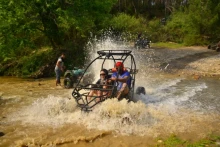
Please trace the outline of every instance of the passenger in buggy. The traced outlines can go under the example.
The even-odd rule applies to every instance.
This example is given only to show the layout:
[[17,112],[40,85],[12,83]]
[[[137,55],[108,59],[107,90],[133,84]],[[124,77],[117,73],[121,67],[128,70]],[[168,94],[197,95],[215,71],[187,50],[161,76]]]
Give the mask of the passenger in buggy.
[[117,99],[120,99],[126,97],[128,95],[130,87],[131,87],[131,79],[130,72],[129,72],[124,68],[124,64],[121,62],[117,62],[115,65],[116,70],[117,71],[112,74],[111,79],[112,81],[116,81],[117,85],[117,91],[116,95]]
[[108,70],[104,69],[101,69],[100,74],[100,78],[96,83],[96,84],[91,87],[94,88],[99,88],[99,90],[91,90],[88,95],[87,97],[89,101],[90,100],[94,97],[94,94],[97,98],[96,99],[97,102],[100,101],[101,96],[102,97],[106,97],[111,95],[110,91],[103,90],[108,88],[109,87],[107,86],[111,84],[111,80],[109,79]]

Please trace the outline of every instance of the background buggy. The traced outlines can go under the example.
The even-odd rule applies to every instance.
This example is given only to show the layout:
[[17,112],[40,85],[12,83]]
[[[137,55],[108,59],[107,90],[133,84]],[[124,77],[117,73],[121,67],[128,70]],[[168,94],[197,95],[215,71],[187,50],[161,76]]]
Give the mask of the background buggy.
[[212,44],[208,45],[208,49],[217,50],[215,51],[220,52],[220,40],[218,43],[214,44]]

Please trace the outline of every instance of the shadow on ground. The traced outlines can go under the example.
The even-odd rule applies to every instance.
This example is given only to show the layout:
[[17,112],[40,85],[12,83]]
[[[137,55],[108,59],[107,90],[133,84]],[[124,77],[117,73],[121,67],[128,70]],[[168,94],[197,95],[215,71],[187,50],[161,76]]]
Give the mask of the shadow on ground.
[[197,53],[192,55],[188,55],[180,58],[174,59],[170,61],[167,63],[165,63],[161,64],[160,68],[163,69],[164,69],[165,72],[176,72],[180,70],[185,68],[189,63],[205,58],[219,54],[218,52],[203,52],[201,53]]

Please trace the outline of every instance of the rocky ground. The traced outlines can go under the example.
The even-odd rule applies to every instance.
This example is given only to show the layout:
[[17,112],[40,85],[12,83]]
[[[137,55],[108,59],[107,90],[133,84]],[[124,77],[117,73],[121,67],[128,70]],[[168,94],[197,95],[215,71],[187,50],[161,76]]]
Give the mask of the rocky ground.
[[215,50],[210,50],[206,48],[208,47],[202,47],[198,46],[200,47],[186,47],[178,49],[154,49],[156,50],[155,55],[160,63],[160,68],[164,71],[170,73],[175,73],[181,75],[183,75],[182,74],[195,76],[195,78],[198,78],[203,76],[210,77],[219,77],[220,79],[220,52],[216,52]]

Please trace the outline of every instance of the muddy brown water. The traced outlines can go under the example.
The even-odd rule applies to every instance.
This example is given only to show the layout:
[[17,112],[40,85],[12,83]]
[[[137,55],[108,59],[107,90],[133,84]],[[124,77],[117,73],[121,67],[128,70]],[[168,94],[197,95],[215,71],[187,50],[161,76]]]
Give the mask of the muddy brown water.
[[[97,106],[92,112],[88,113],[81,112],[77,107],[75,102],[71,97],[72,89],[65,89],[61,86],[56,87],[54,78],[48,79],[31,80],[7,77],[1,77],[0,88],[0,130],[1,134],[0,139],[0,146],[4,147],[9,146],[66,146],[64,147],[78,146],[151,146],[156,144],[159,138],[167,137],[172,134],[176,134],[185,139],[195,140],[203,138],[210,134],[219,134],[220,122],[220,114],[219,90],[217,87],[220,83],[220,81],[215,79],[202,79],[197,81],[183,77],[161,75],[157,78],[147,77],[150,79],[154,79],[145,84],[147,95],[135,96],[140,100],[136,103],[127,103],[126,101],[108,100]],[[141,80],[136,83],[142,84]]]
[[[204,49],[190,50],[164,50],[151,49],[147,50],[134,50],[133,52],[139,71],[136,77],[136,87],[141,86],[145,87],[147,95],[135,95],[137,102],[118,101],[115,99],[107,100],[96,106],[92,112],[88,113],[83,113],[76,105],[76,101],[71,97],[72,89],[65,89],[59,86],[55,86],[55,78],[32,80],[34,79],[24,79],[8,77],[0,77],[0,147],[48,146],[52,147],[55,146],[68,147],[77,146],[81,147],[90,146],[126,146],[138,146],[143,147],[150,146],[154,146],[162,140],[170,135],[175,134],[183,139],[192,141],[204,138],[211,134],[220,135],[220,102],[219,98],[220,92],[219,88],[220,82],[219,78],[201,78],[196,80],[191,77],[185,77],[184,75],[170,74],[164,74],[161,70],[168,70],[174,62],[181,58],[195,54],[203,55]],[[111,41],[107,41],[96,47],[95,50],[106,49],[127,49],[125,45],[120,46]],[[185,62],[180,68],[183,68],[189,64]],[[180,66],[175,64],[175,68]]]

